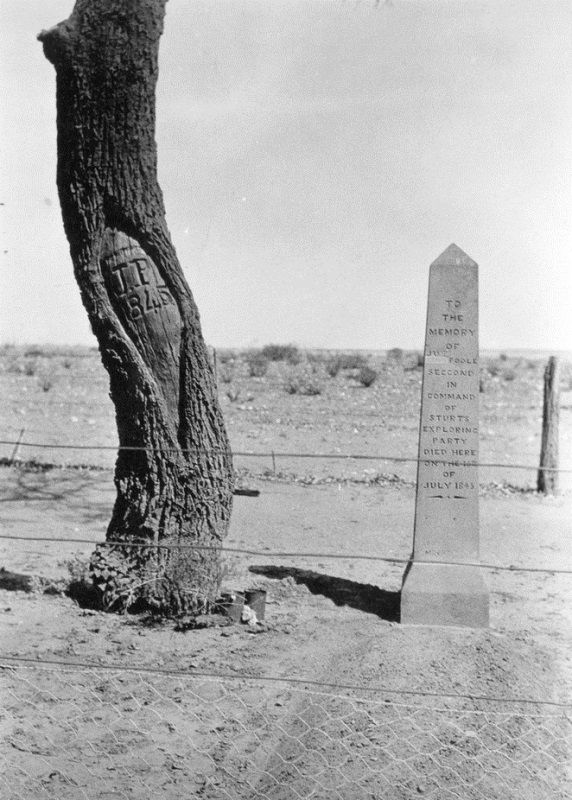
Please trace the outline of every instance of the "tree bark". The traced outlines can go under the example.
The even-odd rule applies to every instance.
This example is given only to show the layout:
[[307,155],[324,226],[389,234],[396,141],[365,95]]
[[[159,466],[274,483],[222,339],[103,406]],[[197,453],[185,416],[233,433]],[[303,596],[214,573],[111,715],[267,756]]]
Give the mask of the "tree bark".
[[[121,543],[96,549],[90,564],[105,607],[124,608],[141,599],[166,614],[201,614],[210,608],[219,588],[220,548],[230,521],[233,483],[232,459],[207,350],[202,336],[198,311],[173,247],[166,223],[162,194],[157,181],[157,156],[155,138],[155,90],[158,72],[158,51],[167,0],[77,0],[70,18],[39,35],[46,56],[56,68],[58,151],[57,182],[64,224],[78,286],[110,380],[110,394],[115,406],[120,447],[115,472],[117,496],[106,540]],[[184,545],[199,545],[207,549],[180,548]]]

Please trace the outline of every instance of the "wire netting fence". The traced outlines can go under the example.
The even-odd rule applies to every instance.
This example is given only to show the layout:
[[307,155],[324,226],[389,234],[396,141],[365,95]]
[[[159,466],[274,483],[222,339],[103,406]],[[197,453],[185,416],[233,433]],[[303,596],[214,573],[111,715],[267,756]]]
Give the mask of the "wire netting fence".
[[562,800],[570,796],[570,758],[572,743],[572,709],[550,704],[496,701],[487,698],[411,696],[360,687],[327,688],[289,681],[201,675],[74,664],[33,664],[1,659],[3,768],[0,780],[7,800],[38,798],[104,800],[108,798],[189,797],[237,800],[282,800],[312,798],[342,800],[405,800],[419,796],[441,800]]

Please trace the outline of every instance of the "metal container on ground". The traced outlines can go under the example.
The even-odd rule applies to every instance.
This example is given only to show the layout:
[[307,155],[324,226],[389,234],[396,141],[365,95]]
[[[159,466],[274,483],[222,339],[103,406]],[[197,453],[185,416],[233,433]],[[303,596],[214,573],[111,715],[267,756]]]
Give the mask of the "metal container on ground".
[[260,621],[264,620],[267,592],[262,589],[253,589],[245,592],[245,602],[256,614],[257,620]]

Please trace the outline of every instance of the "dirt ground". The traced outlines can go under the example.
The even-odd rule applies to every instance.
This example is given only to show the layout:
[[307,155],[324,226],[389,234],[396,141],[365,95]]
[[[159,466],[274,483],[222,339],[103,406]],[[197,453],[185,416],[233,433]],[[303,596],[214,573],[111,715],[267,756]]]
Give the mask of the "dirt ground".
[[[270,364],[267,376],[251,378],[244,359],[219,360],[219,386],[234,450],[275,452],[275,457],[235,457],[241,485],[260,490],[259,497],[237,496],[225,560],[225,588],[234,591],[262,586],[268,592],[264,623],[193,629],[136,615],[117,616],[84,608],[57,590],[69,577],[69,560],[87,558],[95,541],[102,540],[113,502],[112,450],[59,450],[24,446],[16,455],[23,462],[8,466],[15,445],[4,445],[0,485],[3,535],[35,540],[0,539],[0,568],[35,577],[29,591],[13,591],[6,573],[0,573],[1,757],[0,785],[6,798],[147,798],[159,793],[168,798],[374,798],[381,800],[475,798],[565,798],[571,796],[572,576],[550,570],[572,569],[572,494],[565,474],[557,498],[534,493],[535,471],[489,468],[481,470],[481,556],[483,563],[520,569],[486,568],[485,575],[490,590],[491,624],[488,630],[402,626],[399,622],[399,592],[405,565],[378,559],[408,559],[413,542],[414,465],[383,461],[281,458],[283,451],[415,456],[421,370],[371,356],[380,376],[372,388],[363,388],[348,371],[332,378],[310,364]],[[114,446],[116,440],[104,374],[94,353],[23,353],[10,348],[3,353],[0,380],[7,402],[0,421],[3,440],[13,441],[24,427],[24,442]],[[484,365],[481,401],[481,461],[534,465],[538,458],[542,388],[542,363],[523,359],[496,359]],[[562,467],[571,467],[570,369],[562,371],[561,436]],[[320,381],[320,395],[287,394],[283,386],[293,376]],[[30,459],[65,466],[39,469]]]

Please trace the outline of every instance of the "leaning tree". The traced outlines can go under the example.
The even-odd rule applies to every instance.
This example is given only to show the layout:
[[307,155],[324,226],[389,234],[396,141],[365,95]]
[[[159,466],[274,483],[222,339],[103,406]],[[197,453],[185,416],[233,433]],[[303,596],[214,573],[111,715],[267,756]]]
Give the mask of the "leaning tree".
[[91,574],[104,607],[123,608],[140,600],[165,613],[195,615],[208,610],[219,589],[220,549],[230,521],[233,486],[231,454],[196,305],[177,258],[166,224],[162,194],[158,184],[155,133],[155,92],[158,73],[158,51],[167,0],[77,0],[70,18],[39,35],[46,56],[55,67],[57,80],[58,191],[76,279],[110,382],[110,394],[115,407],[120,447],[114,472],[117,496],[105,543],[91,556]]

